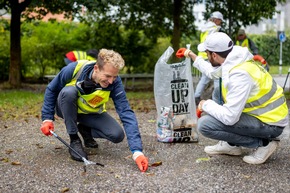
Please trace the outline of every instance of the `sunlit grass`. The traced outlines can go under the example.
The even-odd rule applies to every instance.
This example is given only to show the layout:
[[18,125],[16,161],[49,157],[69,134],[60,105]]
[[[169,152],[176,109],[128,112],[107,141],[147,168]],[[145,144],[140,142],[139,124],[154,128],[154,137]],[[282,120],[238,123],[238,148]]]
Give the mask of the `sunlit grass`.
[[[270,66],[270,68],[269,73],[273,75],[278,74],[280,74],[280,72],[279,65],[275,65],[277,66]],[[283,66],[282,64],[282,70],[281,74],[285,75],[287,74],[290,67],[288,66]]]
[[0,116],[4,118],[17,118],[29,116],[39,116],[40,114],[41,105],[43,100],[43,94],[41,93],[36,93],[28,91],[11,90],[7,90],[5,91],[1,91],[0,94],[0,110],[1,112]]
[[[0,93],[0,118],[4,119],[23,118],[32,117],[30,116],[36,117],[40,117],[42,104],[43,102],[44,94],[39,92],[40,93],[30,91],[12,90],[2,90]],[[135,111],[141,111],[146,112],[155,109],[155,105],[154,96],[153,92],[135,92],[129,91],[131,92],[127,92],[127,97],[131,107]],[[113,102],[110,100],[107,106],[108,109],[114,109]]]

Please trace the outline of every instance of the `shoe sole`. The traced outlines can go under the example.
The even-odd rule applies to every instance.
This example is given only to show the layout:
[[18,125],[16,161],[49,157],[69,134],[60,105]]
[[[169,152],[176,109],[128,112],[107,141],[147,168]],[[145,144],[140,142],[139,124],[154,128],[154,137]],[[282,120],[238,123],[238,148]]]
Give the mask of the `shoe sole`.
[[207,154],[212,155],[235,155],[237,156],[242,154],[243,153],[241,149],[239,150],[241,151],[235,151],[237,152],[233,151],[222,152],[220,151],[215,151],[208,149],[208,151],[206,147],[204,150]]
[[71,155],[71,159],[76,161],[83,162],[83,160],[78,158],[76,158],[72,156]]
[[208,154],[211,155],[236,155],[234,156],[242,155],[242,152],[236,153],[232,153],[226,152],[228,153],[222,152],[208,152],[204,151]]
[[278,146],[278,144],[275,144],[277,145],[273,148],[271,150],[269,154],[265,159],[261,160],[259,160],[259,162],[254,163],[250,161],[245,160],[245,157],[247,157],[247,156],[243,157],[243,161],[249,164],[253,164],[257,165],[258,164],[262,164],[267,161],[267,160],[274,152],[277,148]]
[[88,148],[98,148],[98,144],[94,145],[89,145],[85,144],[85,147]]

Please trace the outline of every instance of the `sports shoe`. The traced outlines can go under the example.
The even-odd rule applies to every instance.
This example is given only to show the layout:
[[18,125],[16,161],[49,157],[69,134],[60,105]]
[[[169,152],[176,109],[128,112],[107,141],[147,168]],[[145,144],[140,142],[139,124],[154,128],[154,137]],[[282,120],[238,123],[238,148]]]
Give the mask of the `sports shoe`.
[[226,154],[229,155],[240,155],[242,154],[242,150],[241,147],[233,146],[229,145],[227,142],[223,141],[219,141],[218,144],[217,144],[213,146],[206,146],[204,149],[205,152],[210,155]]
[[82,158],[83,156],[84,158],[88,159],[87,154],[84,150],[82,144],[81,140],[80,139],[76,139],[76,140],[71,141],[70,146],[71,147],[82,156],[82,157],[81,157],[74,152],[74,151],[69,148],[69,152],[71,156],[72,159],[78,161],[83,161]]
[[258,147],[251,155],[245,156],[243,157],[243,161],[250,164],[261,164],[265,162],[276,149],[278,146],[279,141],[272,141],[266,146],[262,147]]
[[83,125],[82,124],[78,124],[78,129],[83,139],[85,147],[90,148],[98,148],[98,144],[97,143],[93,138],[91,132],[91,128]]

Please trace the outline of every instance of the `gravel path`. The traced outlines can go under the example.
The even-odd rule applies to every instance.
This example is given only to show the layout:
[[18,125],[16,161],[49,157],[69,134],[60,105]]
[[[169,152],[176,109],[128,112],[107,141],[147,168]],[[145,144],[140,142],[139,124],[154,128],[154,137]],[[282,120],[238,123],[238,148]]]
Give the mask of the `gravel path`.
[[[136,113],[142,135],[145,155],[149,157],[149,163],[162,162],[162,166],[150,167],[146,173],[140,173],[133,161],[126,140],[118,144],[114,144],[105,140],[98,140],[99,147],[96,151],[89,150],[89,160],[102,163],[106,167],[94,166],[88,166],[85,173],[83,169],[84,164],[70,159],[67,147],[55,138],[44,136],[39,129],[41,121],[37,118],[33,118],[14,121],[1,121],[0,136],[0,170],[1,174],[0,183],[0,193],[12,193],[25,192],[29,193],[40,192],[79,192],[83,193],[96,192],[108,192],[112,193],[121,192],[156,192],[161,193],[176,192],[197,192],[201,193],[216,192],[242,192],[249,193],[266,192],[281,193],[290,192],[290,141],[281,142],[279,148],[268,160],[264,165],[250,165],[243,162],[241,156],[217,156],[209,157],[203,152],[204,146],[215,144],[216,141],[199,136],[199,143],[185,143],[169,144],[157,142],[155,135],[155,121],[156,111],[152,110],[147,113],[141,112]],[[62,120],[57,120],[55,130],[58,135],[69,142]],[[248,153],[249,149],[244,149],[244,154]],[[111,114],[116,117],[116,113]]]

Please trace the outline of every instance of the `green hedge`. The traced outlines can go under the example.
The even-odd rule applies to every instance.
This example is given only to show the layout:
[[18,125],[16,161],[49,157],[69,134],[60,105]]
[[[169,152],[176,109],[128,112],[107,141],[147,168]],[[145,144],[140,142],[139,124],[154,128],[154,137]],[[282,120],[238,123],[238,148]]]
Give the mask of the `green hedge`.
[[[97,23],[84,24],[80,23],[48,22],[39,22],[23,23],[21,27],[22,66],[22,77],[27,78],[40,78],[47,74],[56,74],[65,64],[63,60],[66,52],[73,50],[85,50],[93,48],[99,49],[102,48],[112,49],[120,53],[125,58],[126,68],[120,73],[153,73],[156,62],[170,44],[170,38],[159,38],[156,43],[144,35],[143,31],[137,31],[132,29],[128,30],[115,24],[101,21]],[[279,65],[279,57],[280,43],[275,33],[270,33],[261,35],[253,35],[249,34],[249,37],[256,43],[259,48],[260,54],[265,57],[270,65]],[[7,80],[9,71],[10,43],[9,23],[0,19],[0,80]],[[182,37],[180,45],[184,48],[187,43],[191,44],[191,49],[196,52],[196,48],[199,42],[198,34],[191,37]],[[290,66],[290,59],[288,56],[290,49],[290,41],[283,42],[283,66]],[[286,30],[286,37],[288,33]]]
[[[259,54],[263,56],[267,61],[270,66],[273,65],[279,65],[280,53],[280,42],[277,36],[277,34],[271,34],[253,35],[249,35],[249,36],[256,44],[259,49]],[[286,40],[282,45],[282,65],[285,66],[289,66],[290,64],[290,56],[289,58],[290,50],[290,41],[288,40],[289,41]]]

